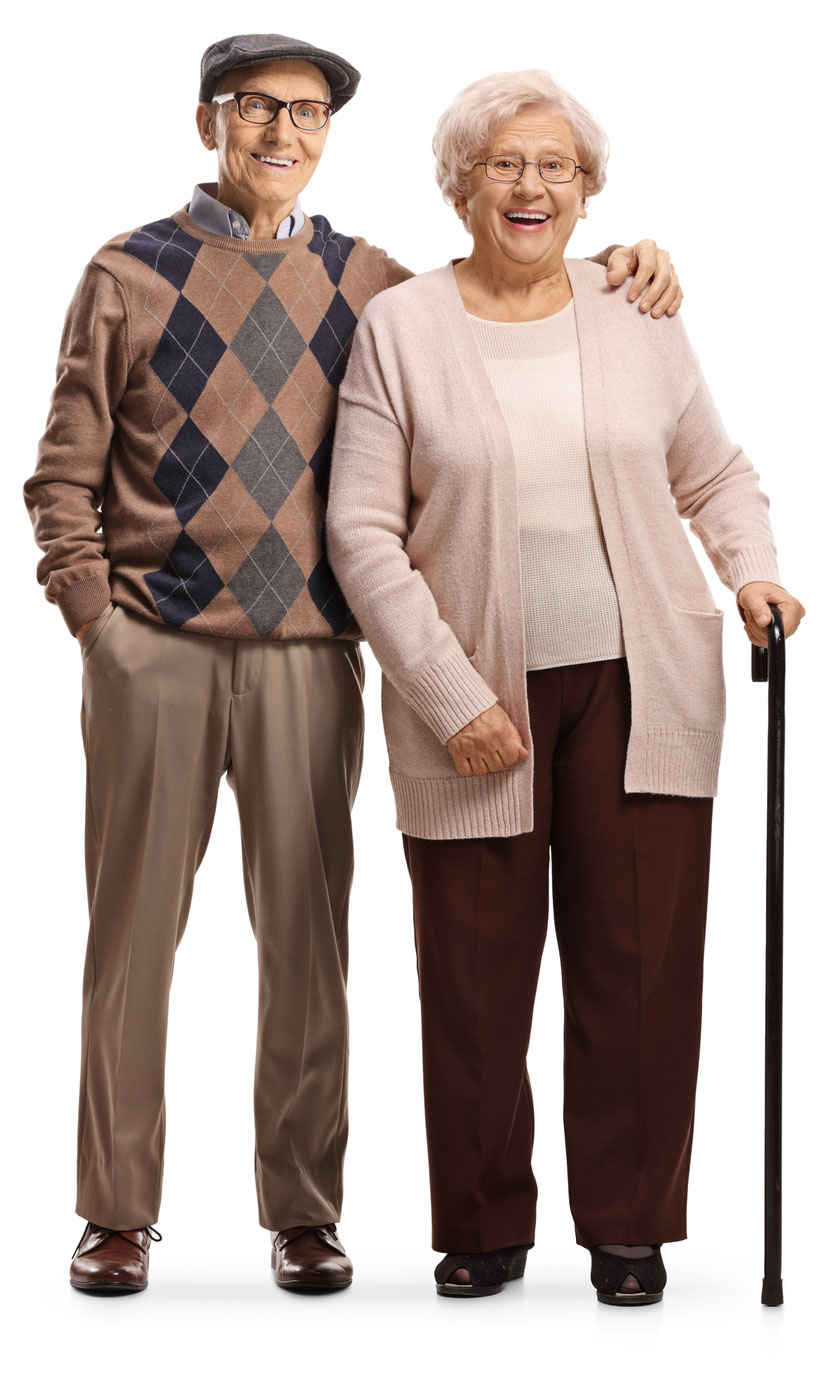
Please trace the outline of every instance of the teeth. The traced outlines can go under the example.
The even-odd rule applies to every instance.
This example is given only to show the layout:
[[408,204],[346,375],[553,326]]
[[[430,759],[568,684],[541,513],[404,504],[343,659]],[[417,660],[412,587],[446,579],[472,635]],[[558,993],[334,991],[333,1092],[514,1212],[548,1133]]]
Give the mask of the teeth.
[[283,166],[291,166],[293,161],[290,159],[282,159],[272,158],[266,155],[256,155],[258,160],[264,162],[274,165]]
[[533,212],[512,211],[514,212],[506,212],[507,218],[540,221],[544,221],[549,218],[546,214]]

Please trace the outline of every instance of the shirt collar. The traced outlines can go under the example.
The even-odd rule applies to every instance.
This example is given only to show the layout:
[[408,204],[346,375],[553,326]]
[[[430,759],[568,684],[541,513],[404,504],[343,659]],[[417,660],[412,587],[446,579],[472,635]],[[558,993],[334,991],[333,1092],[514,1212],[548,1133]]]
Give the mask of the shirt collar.
[[[203,228],[211,233],[238,238],[250,238],[250,226],[243,215],[217,200],[218,183],[205,183],[195,185],[187,213]],[[305,216],[297,201],[292,212],[279,224],[275,237],[279,239],[292,236],[299,233],[305,222]]]

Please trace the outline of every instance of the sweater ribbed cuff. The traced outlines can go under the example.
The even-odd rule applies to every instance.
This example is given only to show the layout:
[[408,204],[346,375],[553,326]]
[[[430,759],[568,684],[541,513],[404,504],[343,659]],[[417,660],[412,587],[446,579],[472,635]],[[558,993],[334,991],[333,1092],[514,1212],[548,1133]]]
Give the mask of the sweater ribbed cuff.
[[438,664],[429,666],[403,694],[410,707],[421,717],[444,744],[466,725],[498,701],[497,696],[478,673],[462,649],[450,651]]
[[781,580],[775,555],[772,549],[767,547],[744,551],[737,555],[728,565],[728,584],[736,596],[743,586],[754,581],[772,582],[784,587]]
[[74,636],[83,624],[96,618],[106,607],[111,600],[111,590],[107,577],[96,574],[81,579],[67,587],[55,595],[55,599],[70,631]]

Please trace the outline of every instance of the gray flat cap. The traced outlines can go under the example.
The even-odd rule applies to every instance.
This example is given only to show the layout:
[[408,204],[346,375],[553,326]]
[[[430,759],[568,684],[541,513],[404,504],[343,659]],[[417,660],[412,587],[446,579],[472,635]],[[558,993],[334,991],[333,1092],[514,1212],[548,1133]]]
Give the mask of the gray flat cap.
[[212,44],[204,53],[201,62],[200,101],[211,101],[221,76],[233,68],[267,61],[284,60],[308,61],[320,68],[330,85],[332,103],[337,111],[355,94],[360,78],[358,70],[338,55],[301,40],[277,34],[249,34],[233,36]]

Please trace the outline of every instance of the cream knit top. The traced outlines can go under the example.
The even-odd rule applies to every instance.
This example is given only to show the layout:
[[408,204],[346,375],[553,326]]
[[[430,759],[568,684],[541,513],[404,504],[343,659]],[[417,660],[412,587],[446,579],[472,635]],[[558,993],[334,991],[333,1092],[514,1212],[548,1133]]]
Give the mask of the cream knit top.
[[578,339],[573,299],[560,312],[538,321],[511,323],[489,321],[467,313],[486,369],[510,435],[515,460],[527,669],[531,670],[622,657],[625,653],[619,607],[592,482],[586,438]]

